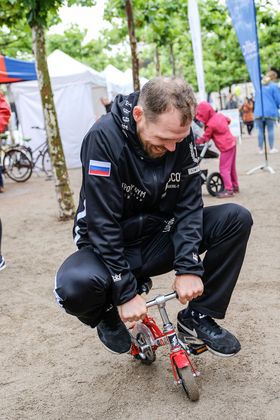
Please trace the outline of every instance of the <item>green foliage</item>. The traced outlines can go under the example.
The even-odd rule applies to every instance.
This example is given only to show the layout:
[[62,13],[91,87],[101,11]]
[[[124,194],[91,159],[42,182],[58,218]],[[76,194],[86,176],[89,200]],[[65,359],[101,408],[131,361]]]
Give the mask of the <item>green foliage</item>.
[[32,44],[31,31],[29,26],[25,20],[19,20],[16,26],[11,29],[6,26],[0,27],[0,54],[16,58],[29,60],[33,59],[32,50]]
[[[197,84],[193,53],[188,21],[188,0],[133,0],[133,7],[141,75],[150,78],[156,75],[155,50],[159,52],[161,74],[172,75],[172,60],[175,56],[175,73],[182,76],[197,89]],[[249,81],[249,77],[239,44],[224,1],[220,0],[199,0],[199,6],[201,25],[206,91],[215,91],[234,83]],[[86,32],[74,25],[66,29],[63,35],[47,35],[47,54],[58,48],[80,61],[100,71],[110,63],[123,70],[131,66],[127,24],[125,9],[125,0],[107,0],[104,17],[111,25],[110,29],[104,29],[97,40],[85,41]],[[18,49],[23,54],[31,53],[31,38],[24,19],[27,14],[30,22],[42,22],[46,28],[58,21],[58,8],[61,4],[90,6],[95,2],[88,0],[18,0],[1,0],[0,19],[0,50],[5,54],[16,57]],[[280,11],[273,8],[269,1],[257,0],[257,18],[261,60],[263,73],[270,67],[280,68]],[[173,57],[170,51],[172,45]]]
[[[140,60],[141,74],[150,77],[156,76],[155,61],[155,48],[159,51],[161,63],[161,73],[168,75],[172,74],[171,64],[170,47],[172,45],[176,62],[176,73],[183,76],[197,89],[197,84],[191,40],[189,32],[187,0],[134,0],[133,4],[136,27],[136,36],[142,47],[139,54]],[[235,83],[249,81],[249,77],[239,44],[224,1],[218,0],[199,0],[199,6],[201,25],[206,90],[210,92],[219,90],[224,87]],[[270,66],[279,68],[280,12],[268,1],[258,1],[257,2],[257,14],[258,30],[260,41],[260,53],[264,71]],[[107,3],[104,18],[116,26],[106,34],[108,42],[122,42],[126,36],[126,23],[124,11],[124,0],[115,0]]]
[[58,19],[58,10],[63,5],[67,5],[72,6],[73,4],[90,7],[96,4],[94,0],[1,0],[0,19],[0,27],[5,24],[8,27],[16,26],[18,20],[22,20],[22,18],[26,18],[31,27],[38,24],[44,27],[48,27],[51,24],[57,23]]
[[92,40],[86,43],[85,44],[85,39],[87,32],[86,30],[82,30],[76,25],[72,25],[67,29],[65,30],[63,34],[57,34],[47,35],[46,40],[47,54],[49,54],[55,50],[59,49],[79,61],[90,66],[98,71],[102,71],[109,64],[115,65],[117,67],[121,70],[126,70],[130,63],[130,59],[129,54],[114,50],[114,55],[112,55],[112,47],[107,45],[105,38],[100,38],[96,40]]

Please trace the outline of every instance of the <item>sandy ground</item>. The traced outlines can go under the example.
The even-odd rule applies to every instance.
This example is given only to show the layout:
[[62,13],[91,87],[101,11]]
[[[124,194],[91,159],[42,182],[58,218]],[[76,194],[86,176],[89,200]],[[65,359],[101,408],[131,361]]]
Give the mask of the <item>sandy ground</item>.
[[[249,208],[253,214],[254,225],[245,262],[226,317],[221,323],[236,333],[242,344],[242,350],[238,356],[225,360],[207,352],[194,359],[202,373],[198,380],[200,392],[200,401],[194,404],[187,399],[180,386],[174,386],[166,347],[157,351],[157,361],[150,367],[144,366],[127,355],[115,356],[105,351],[96,336],[96,332],[60,310],[56,304],[52,292],[55,271],[65,257],[74,250],[71,237],[72,222],[62,223],[57,221],[57,208],[53,183],[35,175],[27,183],[19,184],[6,180],[7,192],[0,196],[0,214],[3,222],[4,232],[2,250],[7,262],[7,268],[0,272],[1,328],[1,338],[0,419],[10,419],[106,419],[205,419],[280,419],[280,364],[279,360],[280,336],[279,322],[280,242],[279,216],[280,200],[280,153],[270,156],[270,163],[277,173],[273,175],[259,170],[253,175],[247,176],[245,171],[263,163],[263,157],[257,154],[256,135],[251,138],[244,136],[242,144],[238,148],[238,171],[240,175],[241,194],[231,200]],[[151,295],[170,291],[173,273],[154,278],[154,290]],[[80,170],[72,170],[70,174],[72,187],[77,201],[80,182]],[[181,308],[179,302],[173,301],[169,304],[171,319],[175,321],[177,311]],[[207,160],[201,165],[215,171],[218,167],[218,160]],[[218,204],[217,199],[210,197],[204,188],[204,204]],[[279,130],[276,145],[280,149]],[[151,312],[157,317],[156,309]]]

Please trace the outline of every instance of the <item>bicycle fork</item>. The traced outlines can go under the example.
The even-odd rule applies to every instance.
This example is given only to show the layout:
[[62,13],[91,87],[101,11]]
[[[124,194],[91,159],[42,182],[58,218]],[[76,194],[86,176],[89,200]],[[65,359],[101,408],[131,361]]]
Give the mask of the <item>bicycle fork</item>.
[[184,368],[190,367],[194,376],[199,376],[200,372],[198,372],[194,365],[191,361],[189,357],[190,353],[185,345],[180,341],[173,325],[168,316],[166,309],[166,301],[167,301],[176,297],[176,293],[171,293],[167,295],[161,295],[148,302],[147,303],[147,308],[157,305],[163,324],[163,335],[167,340],[170,347],[170,351],[169,355],[172,368],[173,375],[176,383],[180,384],[181,380],[177,373],[177,368],[181,369]]

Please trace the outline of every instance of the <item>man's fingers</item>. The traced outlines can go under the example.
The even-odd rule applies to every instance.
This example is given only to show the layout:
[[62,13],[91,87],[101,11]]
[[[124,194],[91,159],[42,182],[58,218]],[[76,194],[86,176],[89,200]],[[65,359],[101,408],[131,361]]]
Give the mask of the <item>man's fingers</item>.
[[179,300],[182,304],[186,304],[189,301],[191,301],[196,298],[202,295],[203,291],[204,290],[196,290],[194,291],[190,291],[186,293],[182,294],[178,294],[179,298]]
[[120,317],[123,322],[132,322],[137,321],[146,317],[146,311],[145,313],[141,312],[136,313],[138,314],[131,314],[133,313],[127,314],[120,314]]

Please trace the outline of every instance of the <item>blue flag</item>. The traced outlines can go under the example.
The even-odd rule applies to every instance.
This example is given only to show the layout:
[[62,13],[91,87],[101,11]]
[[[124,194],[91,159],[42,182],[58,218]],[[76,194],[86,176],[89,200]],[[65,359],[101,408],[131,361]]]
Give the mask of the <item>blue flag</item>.
[[227,0],[227,6],[238,38],[251,80],[254,86],[256,94],[261,94],[261,76],[260,65],[259,48],[257,31],[256,20],[256,16],[254,0]]

